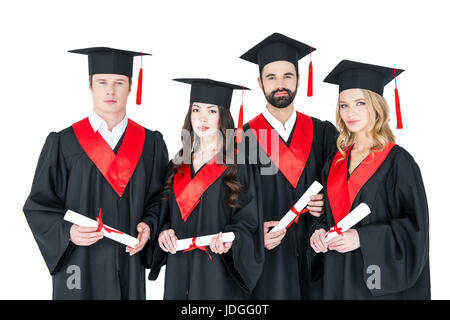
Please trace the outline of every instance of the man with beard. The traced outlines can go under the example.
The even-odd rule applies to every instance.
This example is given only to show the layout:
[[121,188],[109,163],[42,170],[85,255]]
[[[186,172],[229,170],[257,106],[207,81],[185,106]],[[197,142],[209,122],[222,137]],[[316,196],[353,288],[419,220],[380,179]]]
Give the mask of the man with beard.
[[252,295],[252,299],[316,299],[321,297],[320,264],[312,261],[321,257],[310,251],[309,242],[310,230],[314,220],[323,213],[323,193],[312,197],[307,207],[309,213],[302,211],[292,225],[285,229],[269,234],[269,228],[274,227],[291,208],[316,179],[320,182],[321,170],[328,157],[336,151],[336,143],[337,131],[331,123],[313,118],[294,110],[293,102],[299,85],[298,60],[316,49],[278,33],[274,33],[240,57],[250,62],[258,64],[260,75],[257,81],[267,100],[267,105],[263,112],[244,126],[243,142],[239,146],[241,156],[251,163],[258,163],[263,199],[264,223],[265,263],[263,273]]

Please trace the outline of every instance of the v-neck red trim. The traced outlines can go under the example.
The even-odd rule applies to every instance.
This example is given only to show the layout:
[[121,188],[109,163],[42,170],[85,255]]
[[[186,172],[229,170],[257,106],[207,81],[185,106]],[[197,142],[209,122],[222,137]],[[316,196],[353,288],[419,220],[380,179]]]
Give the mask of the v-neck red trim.
[[[297,111],[297,116],[296,123],[291,141],[289,147],[287,147],[286,143],[277,135],[279,147],[279,154],[273,152],[271,139],[272,137],[271,133],[273,129],[262,114],[253,119],[248,123],[256,139],[271,160],[276,165],[292,186],[295,189],[302,174],[310,153],[313,139],[313,125],[311,117],[310,117]],[[260,129],[266,130],[267,139],[262,139],[260,135]]]
[[179,171],[175,174],[173,182],[173,187],[176,200],[182,215],[182,218],[185,222],[189,216],[198,204],[202,195],[208,188],[211,185],[220,177],[227,167],[224,165],[220,165],[216,163],[216,157],[214,157],[196,173],[192,179],[191,176],[191,164],[184,164],[179,167]]
[[117,194],[121,197],[134,171],[141,156],[144,145],[145,137],[145,129],[141,126],[129,118],[128,123],[120,149],[116,155],[106,142],[101,136],[99,132],[95,132],[89,122],[89,118],[86,118],[72,125],[74,131],[77,139],[83,149]]
[[379,168],[395,145],[394,143],[389,143],[382,151],[374,152],[374,158],[369,154],[352,173],[348,179],[347,178],[348,163],[351,147],[346,150],[346,159],[338,161],[343,156],[338,152],[337,152],[332,162],[327,182],[327,192],[333,216],[336,224],[344,218],[349,212],[357,195],[361,189]]

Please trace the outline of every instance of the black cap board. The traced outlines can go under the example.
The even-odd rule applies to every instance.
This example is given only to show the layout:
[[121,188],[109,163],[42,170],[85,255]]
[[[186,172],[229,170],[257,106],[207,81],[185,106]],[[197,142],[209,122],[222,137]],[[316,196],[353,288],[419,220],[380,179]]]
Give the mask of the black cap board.
[[89,75],[96,74],[118,74],[132,77],[133,69],[133,56],[150,55],[152,54],[117,49],[105,47],[93,47],[74,50],[68,52],[88,55],[88,59]]
[[287,61],[293,63],[298,72],[298,60],[299,60],[316,49],[308,45],[279,33],[274,33],[243,54],[240,58],[242,59],[259,65],[260,73],[266,64],[276,61]]
[[233,91],[235,89],[240,89],[249,90],[251,89],[241,86],[227,83],[208,79],[196,78],[178,78],[172,80],[176,81],[189,84],[191,85],[190,103],[197,102],[204,103],[208,103],[220,106],[227,108],[230,108]]
[[357,62],[346,60],[342,60],[328,75],[324,80],[324,82],[339,85],[339,93],[347,89],[357,88],[370,90],[383,96],[384,87],[397,76],[404,71],[404,70]]

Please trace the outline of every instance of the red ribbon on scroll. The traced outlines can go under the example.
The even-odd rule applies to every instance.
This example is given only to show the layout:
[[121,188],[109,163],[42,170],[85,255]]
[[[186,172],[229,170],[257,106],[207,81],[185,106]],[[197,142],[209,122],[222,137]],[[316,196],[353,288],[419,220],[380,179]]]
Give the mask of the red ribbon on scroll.
[[197,246],[196,241],[197,236],[192,239],[192,244],[190,245],[188,249],[184,250],[183,253],[197,249],[201,250],[207,253],[209,257],[209,258],[212,262],[212,258],[208,251],[208,250],[206,246]]
[[336,224],[333,228],[332,227],[328,233],[336,232],[339,235],[343,236],[342,229],[343,228],[337,227],[337,226]]
[[298,223],[298,222],[300,215],[309,211],[307,208],[304,209],[299,212],[294,208],[296,207],[292,207],[291,210],[291,211],[297,215],[286,228],[287,229],[294,223],[292,222]]
[[99,211],[99,215],[96,219],[98,223],[97,232],[99,232],[103,229],[109,233],[113,232],[114,233],[123,234],[123,232],[117,231],[109,228],[105,226],[104,225],[101,216],[101,208]]

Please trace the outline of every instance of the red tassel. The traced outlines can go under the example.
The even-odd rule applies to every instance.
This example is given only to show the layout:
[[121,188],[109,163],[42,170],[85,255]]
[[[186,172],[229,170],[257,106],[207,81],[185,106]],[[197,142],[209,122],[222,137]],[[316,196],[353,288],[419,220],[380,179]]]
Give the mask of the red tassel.
[[[309,66],[308,82],[308,86],[307,95],[308,97],[312,97],[313,95],[313,68],[312,61],[311,59]],[[311,58],[311,52],[310,54],[310,60]],[[312,49],[311,47],[311,51],[312,53]]]
[[143,74],[143,70],[141,66],[139,73],[138,82],[137,94],[136,99],[136,103],[137,105],[141,105],[142,93],[142,88]]
[[394,68],[395,86],[395,91],[394,89],[395,94],[395,103],[396,111],[397,125],[397,129],[402,129],[403,127],[401,112],[400,102],[399,95],[397,87],[396,76],[396,72]]
[[243,106],[241,103],[240,109],[238,123],[238,127],[237,131],[236,142],[238,143],[242,142],[243,128]]
[[401,112],[399,95],[398,90],[399,89],[395,88],[395,105],[396,109],[397,125],[397,129],[402,129],[403,127]]
[[242,90],[242,98],[239,115],[238,122],[238,124],[236,136],[236,141],[237,143],[241,143],[242,142],[243,128],[243,101],[244,87]]
[[309,64],[308,82],[308,97],[312,97],[312,60]]

